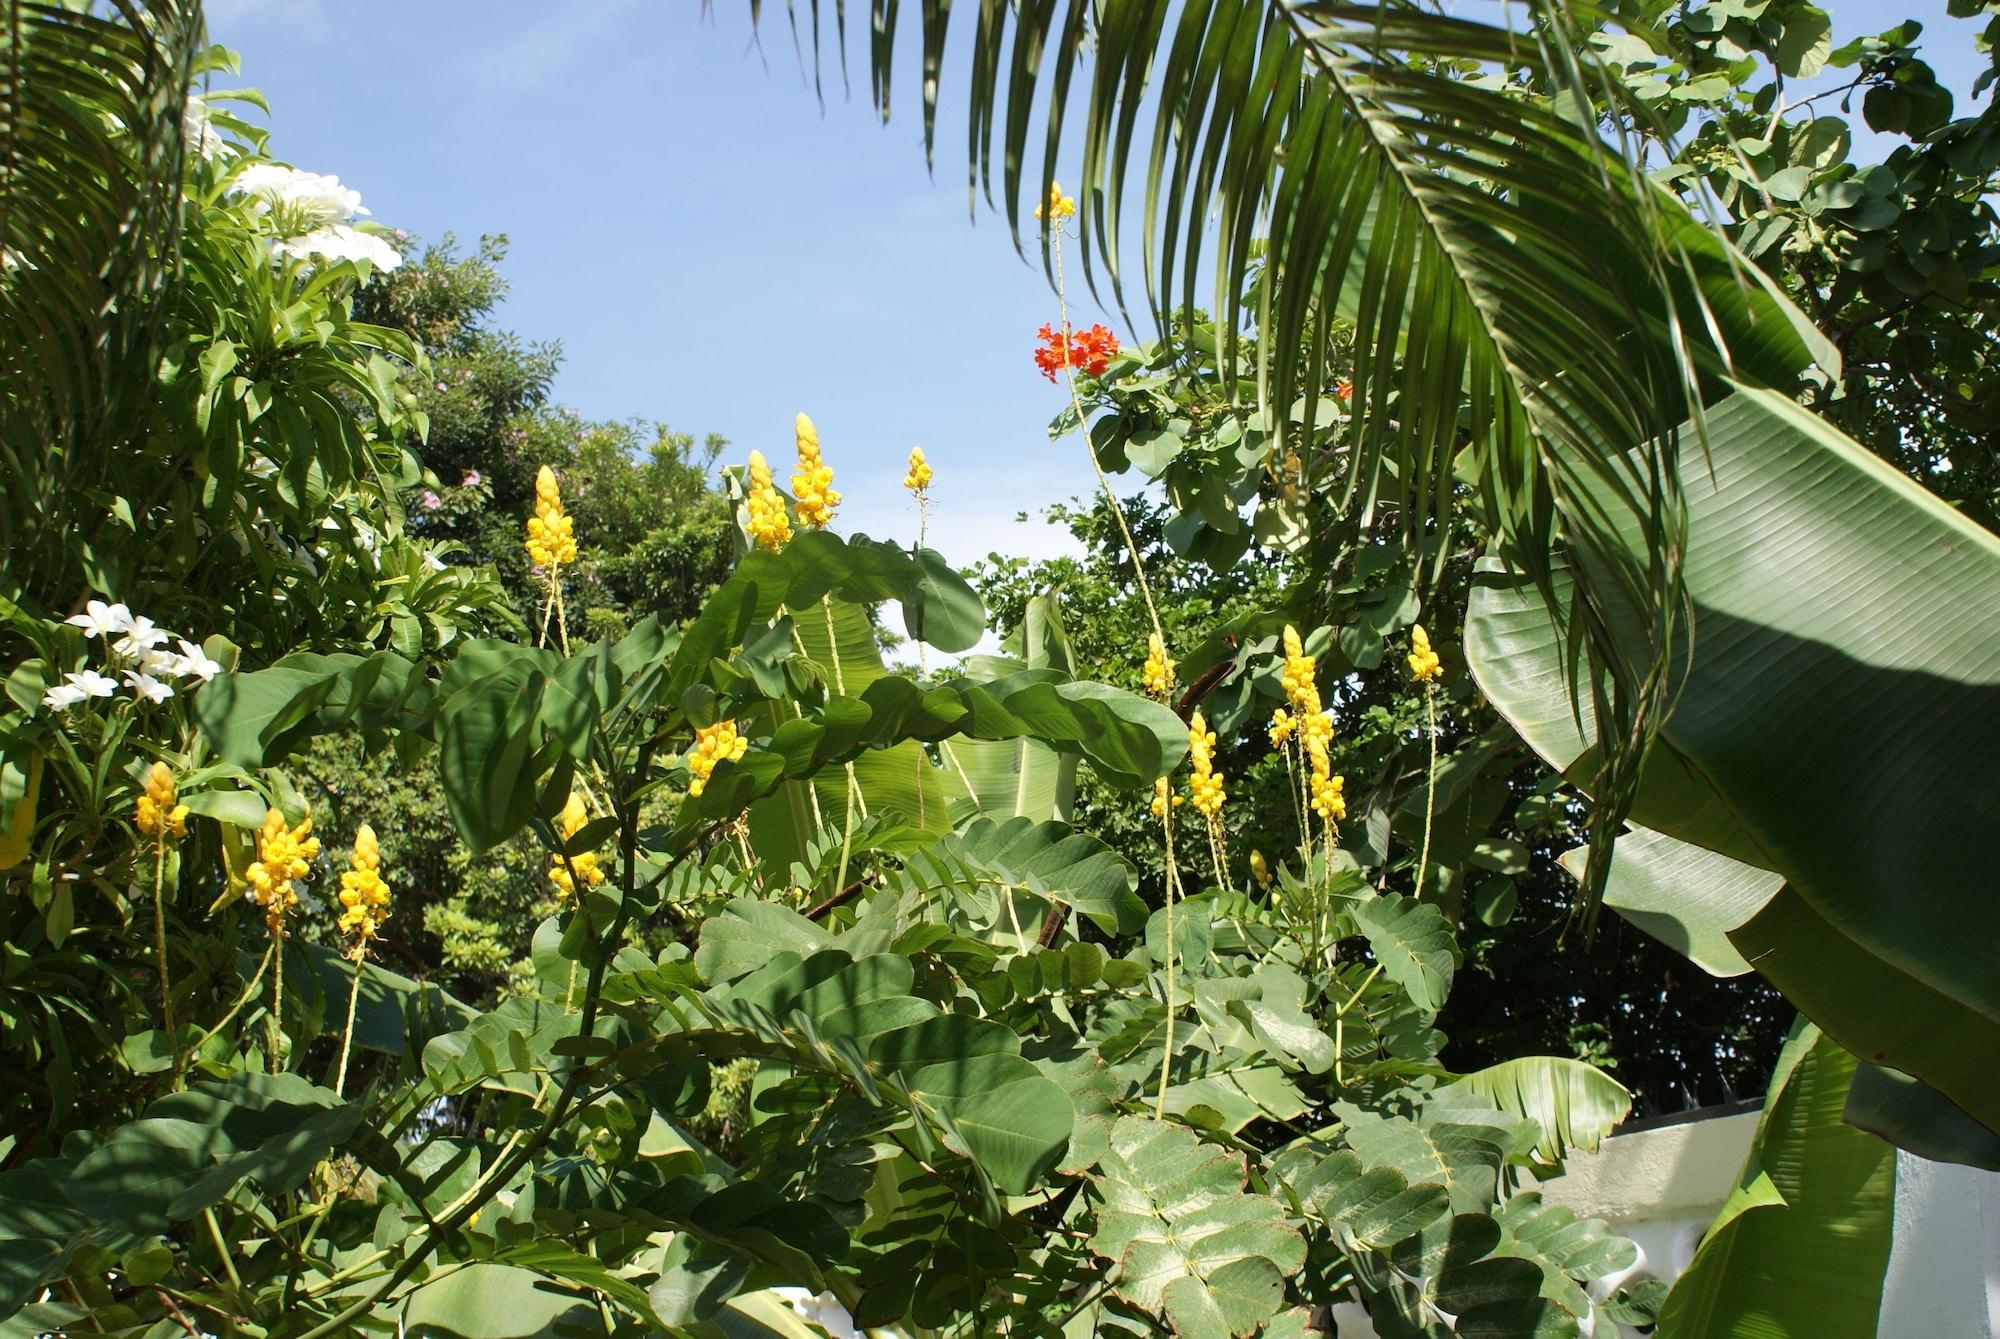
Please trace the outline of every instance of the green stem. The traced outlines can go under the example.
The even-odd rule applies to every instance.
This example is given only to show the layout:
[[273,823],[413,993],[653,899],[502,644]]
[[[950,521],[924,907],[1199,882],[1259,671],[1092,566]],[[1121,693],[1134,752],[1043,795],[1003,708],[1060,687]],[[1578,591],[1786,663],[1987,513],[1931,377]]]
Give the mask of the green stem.
[[1435,710],[1435,687],[1426,682],[1427,733],[1429,740],[1429,761],[1427,771],[1427,790],[1424,829],[1414,892],[1417,897],[1422,897],[1424,873],[1427,867],[1432,835],[1433,815],[1437,773],[1437,732]]
[[256,971],[236,1001],[218,1022],[201,1036],[183,1056],[173,1075],[174,1086],[178,1087],[179,1079],[187,1064],[199,1054],[203,1047],[234,1019],[256,994],[265,972],[269,968],[272,958],[272,948],[267,948]]
[[156,956],[160,983],[162,1027],[167,1034],[176,1073],[181,1068],[181,1054],[172,1012],[170,975],[164,906],[163,882],[167,837],[164,828],[156,834],[156,856],[152,893]]
[[[343,1095],[357,1010],[359,992],[364,963],[362,955],[354,958],[354,969],[340,1051],[336,1069],[334,1090],[337,1098]],[[365,945],[357,952],[365,956]]]
[[275,1075],[281,1071],[280,1049],[283,1036],[282,1011],[284,972],[284,935],[282,915],[272,920],[270,927],[273,943],[274,961],[272,1007],[267,1024],[267,1040],[269,1052],[269,1071]]

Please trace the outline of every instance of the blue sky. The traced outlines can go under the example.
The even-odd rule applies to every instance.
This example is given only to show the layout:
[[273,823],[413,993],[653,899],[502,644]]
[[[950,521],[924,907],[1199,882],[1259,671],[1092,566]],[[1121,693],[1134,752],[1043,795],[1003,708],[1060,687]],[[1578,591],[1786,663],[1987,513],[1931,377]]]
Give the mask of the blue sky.
[[[762,45],[754,44],[742,0],[601,0],[555,5],[527,0],[208,0],[212,37],[243,55],[243,80],[271,98],[274,153],[359,188],[377,220],[425,235],[507,233],[512,292],[500,320],[530,341],[560,339],[566,354],[556,396],[589,417],[641,417],[730,438],[735,459],[754,447],[788,458],[794,412],[813,414],[844,494],[846,528],[908,538],[915,521],[898,483],[909,446],[923,444],[938,473],[932,542],[959,563],[999,551],[1041,554],[1068,547],[1046,524],[1016,525],[1015,514],[1090,491],[1092,480],[1077,439],[1050,444],[1044,428],[1065,397],[1032,368],[1033,333],[1057,308],[1039,268],[1017,258],[1001,217],[968,214],[958,90],[945,87],[936,178],[925,175],[914,77],[902,83],[896,118],[882,126],[859,86],[851,99],[830,79],[823,111],[795,57],[780,0],[769,0]],[[1977,67],[1972,24],[1943,17],[1944,0],[1908,0],[1891,16],[1878,0],[1836,0],[1836,42],[1910,16],[1923,20],[1940,74],[1962,97]],[[1083,301],[1078,321],[1109,318]]]

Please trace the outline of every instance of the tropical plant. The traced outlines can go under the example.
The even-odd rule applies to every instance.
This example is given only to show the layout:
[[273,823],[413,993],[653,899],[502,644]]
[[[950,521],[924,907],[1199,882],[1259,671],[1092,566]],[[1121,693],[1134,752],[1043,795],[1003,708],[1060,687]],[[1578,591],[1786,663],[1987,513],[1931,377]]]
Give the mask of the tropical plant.
[[[1510,721],[1590,796],[1590,840],[1576,859],[1587,916],[1612,874],[1618,829],[1630,814],[1761,872],[1679,885],[1679,913],[1754,939],[1790,999],[1865,1056],[1894,1064],[1990,1127],[2000,1110],[1958,1061],[1994,1023],[1993,972],[1967,948],[1991,938],[1993,910],[1970,896],[1996,799],[1958,754],[2000,741],[1992,690],[2000,661],[1981,602],[2000,573],[1992,536],[1856,457],[1862,448],[1792,401],[1842,383],[1841,350],[1747,257],[1666,189],[1640,175],[1642,157],[1672,137],[1653,105],[1680,92],[1731,103],[1739,74],[1677,81],[1676,55],[1749,64],[1759,48],[1789,77],[1831,57],[1825,14],[1809,4],[1642,8],[1620,29],[1538,2],[1512,27],[1411,6],[1236,0],[1190,6],[1131,1],[979,10],[970,47],[970,169],[1018,226],[1023,197],[1047,197],[1076,111],[1083,151],[1079,228],[1086,263],[1122,302],[1135,131],[1150,122],[1139,231],[1149,305],[1171,335],[1204,263],[1214,264],[1217,314],[1255,310],[1254,397],[1225,382],[1218,397],[1256,414],[1267,439],[1185,463],[1169,493],[1208,509],[1189,529],[1235,533],[1251,496],[1280,511],[1291,486],[1314,575],[1344,573],[1361,527],[1392,517],[1436,572],[1447,547],[1427,548],[1459,487],[1470,489],[1509,612],[1535,623],[1535,662],[1494,662],[1495,641],[1468,631],[1467,663]],[[1874,262],[1907,282],[1904,307],[1955,305],[1980,255],[1988,122],[1947,123],[1903,32],[1846,49],[1883,124],[1916,128],[1939,155],[1908,181],[1870,178],[1885,200],[1856,214],[1871,188],[1845,169],[1814,179],[1810,134],[1731,144],[1728,117],[1672,176],[1698,195],[1701,167],[1726,149],[1750,155],[1737,184],[1805,191],[1851,233],[1921,200],[1945,161],[1967,175],[1935,196],[1953,212],[1934,225],[1913,216],[1897,253],[1835,237],[1836,297]],[[1799,980],[1820,945],[1864,964],[1895,1003],[1860,1025]],[[1762,685],[1730,715],[1729,760],[1663,742],[1702,725],[1696,684]],[[950,4],[922,8],[926,118],[950,86],[942,59]],[[1980,399],[1961,366],[1983,365],[1991,335],[1975,314],[1937,355],[1959,371],[1966,409]],[[885,10],[870,43],[875,105],[888,111],[897,28]],[[1886,776],[1910,806],[1889,858],[1874,797]],[[1843,340],[1898,313],[1868,284]],[[1647,798],[1691,784],[1709,813],[1663,814]],[[1351,367],[1349,413],[1325,413],[1327,368]],[[1802,296],[1826,280],[1824,249],[1786,278]],[[1748,604],[1688,581],[1696,568],[1758,595]],[[1963,637],[1939,638],[1931,621],[1944,604],[1969,616]],[[1738,477],[1714,469],[1718,450],[1763,448]],[[1858,666],[1898,666],[1879,691],[1853,691]],[[1242,338],[1228,319],[1213,334],[1231,368]],[[1942,297],[1898,266],[1919,252]],[[1534,677],[1534,703],[1509,704],[1515,674]],[[1115,465],[1123,416],[1092,456]],[[1043,143],[1040,181],[1031,182],[1029,144]],[[1927,892],[1917,915],[1906,896],[1913,877]],[[1775,108],[1778,86],[1741,98]]]

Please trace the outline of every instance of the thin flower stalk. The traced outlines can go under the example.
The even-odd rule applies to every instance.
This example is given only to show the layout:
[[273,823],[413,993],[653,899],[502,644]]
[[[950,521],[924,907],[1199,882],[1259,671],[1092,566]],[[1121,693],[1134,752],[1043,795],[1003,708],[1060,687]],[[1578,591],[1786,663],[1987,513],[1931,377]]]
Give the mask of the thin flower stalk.
[[281,811],[270,808],[258,837],[258,858],[246,871],[249,898],[263,909],[274,952],[272,1009],[267,1024],[270,1069],[273,1074],[281,1069],[283,1038],[284,959],[283,942],[286,937],[286,916],[299,901],[295,882],[309,876],[312,861],[319,855],[320,841],[311,835],[311,818],[308,812],[297,826],[288,826]]
[[391,896],[389,886],[380,874],[380,843],[371,825],[363,823],[357,831],[350,855],[351,869],[341,877],[339,929],[351,938],[347,954],[354,967],[334,1086],[336,1096],[343,1095],[361,982],[370,943],[388,917]]
[[[1156,1096],[1156,1116],[1163,1118],[1174,1050],[1176,945],[1175,940],[1175,909],[1179,888],[1179,874],[1173,837],[1172,804],[1160,806],[1165,864],[1165,916],[1166,950],[1162,968],[1163,1000],[1166,1013],[1161,1067]],[[1111,510],[1130,559],[1147,613],[1152,635],[1164,652],[1167,644],[1142,557],[1125,514],[1085,427],[1085,416],[1077,384],[1075,363],[1065,356],[1062,366],[1078,428],[1097,482]],[[1049,200],[1037,211],[1050,235],[1060,319],[1064,332],[1072,329],[1068,313],[1062,243],[1065,233],[1061,222],[1075,215],[1075,202],[1053,184]]]
[[164,875],[169,844],[186,836],[187,805],[178,803],[173,775],[165,763],[156,761],[147,773],[143,791],[135,804],[135,826],[141,834],[153,837],[154,863],[152,895],[156,961],[160,989],[162,1028],[166,1033],[177,1070],[180,1064],[179,1036],[173,1019],[171,981],[164,906]]
[[1436,716],[1436,689],[1442,678],[1442,665],[1422,624],[1412,627],[1410,654],[1405,657],[1413,680],[1424,685],[1428,747],[1426,798],[1423,835],[1415,881],[1415,892],[1421,896],[1432,836],[1437,778],[1438,735]]

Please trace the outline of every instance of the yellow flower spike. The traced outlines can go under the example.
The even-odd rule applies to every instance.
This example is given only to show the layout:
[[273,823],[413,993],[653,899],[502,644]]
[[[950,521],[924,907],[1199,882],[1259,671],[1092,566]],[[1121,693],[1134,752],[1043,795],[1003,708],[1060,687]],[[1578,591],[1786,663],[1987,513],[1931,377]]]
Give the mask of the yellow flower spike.
[[[576,893],[576,880],[580,879],[588,888],[600,885],[606,880],[594,853],[585,852],[566,858],[559,853],[551,855],[550,881],[557,887],[559,901]],[[588,824],[590,816],[581,796],[572,791],[558,819],[558,830],[565,840],[574,836]]]
[[1153,800],[1151,802],[1151,811],[1154,817],[1165,819],[1170,803],[1172,807],[1178,807],[1185,803],[1185,797],[1173,793],[1169,780],[1165,777],[1156,778]]
[[299,902],[295,881],[308,877],[312,860],[319,856],[320,844],[318,838],[310,836],[311,818],[309,812],[296,827],[288,827],[282,814],[277,808],[270,808],[257,838],[258,859],[245,870],[249,899],[264,909],[267,923],[274,934],[282,934],[283,918]]
[[1265,856],[1260,849],[1252,849],[1249,859],[1249,866],[1253,878],[1260,889],[1268,889],[1272,882],[1273,876]]
[[186,836],[186,819],[190,811],[186,804],[176,804],[176,788],[172,773],[165,763],[156,761],[147,774],[144,791],[135,804],[135,826],[142,834],[159,838],[180,839]]
[[573,532],[573,521],[564,511],[555,474],[549,466],[543,464],[537,472],[535,511],[526,524],[525,548],[533,564],[551,568],[576,561],[578,551]]
[[1322,711],[1321,701],[1316,684],[1316,659],[1304,653],[1302,643],[1296,628],[1289,625],[1283,631],[1284,661],[1281,676],[1281,683],[1294,714],[1302,719],[1317,715]]
[[753,542],[770,552],[779,552],[791,537],[792,531],[783,500],[774,487],[770,467],[761,452],[753,450],[750,455],[748,469],[749,485],[746,498],[748,518],[747,530]]
[[819,530],[831,523],[834,510],[842,500],[841,494],[831,488],[833,474],[822,458],[816,427],[805,413],[798,413],[795,422],[798,466],[793,478],[793,491],[800,524]]
[[339,929],[354,938],[348,956],[358,962],[366,956],[368,943],[375,937],[388,917],[391,889],[380,873],[380,848],[377,836],[371,825],[363,824],[357,831],[351,851],[351,869],[341,876]]
[[1411,652],[1406,658],[1412,679],[1424,683],[1436,682],[1442,680],[1442,671],[1440,659],[1433,650],[1425,629],[1420,624],[1413,626],[1411,636]]
[[1315,812],[1327,823],[1331,824],[1345,819],[1347,814],[1344,796],[1344,777],[1337,775],[1324,777],[1316,773],[1312,781],[1312,804]]
[[1142,672],[1142,679],[1145,692],[1163,701],[1169,697],[1175,684],[1174,670],[1176,662],[1167,655],[1166,649],[1159,634],[1151,633],[1148,640],[1148,654]]
[[1193,771],[1189,787],[1194,808],[1212,823],[1216,821],[1227,798],[1221,774],[1214,770],[1213,754],[1218,738],[1208,727],[1202,712],[1196,711],[1191,718],[1189,727],[1190,749]]
[[933,476],[932,470],[921,447],[913,447],[909,455],[908,470],[902,482],[904,488],[921,499],[925,495]]
[[1281,707],[1275,710],[1272,716],[1269,733],[1270,742],[1274,749],[1281,749],[1293,736],[1297,728],[1297,722],[1286,709]]
[[1048,223],[1058,223],[1076,215],[1076,201],[1063,193],[1059,183],[1052,183],[1047,201],[1036,206],[1033,212],[1036,219]]
[[691,798],[701,796],[709,778],[718,764],[724,761],[736,762],[741,760],[747,751],[748,739],[739,733],[734,720],[725,720],[697,730],[694,746],[686,756],[691,776],[688,793]]

